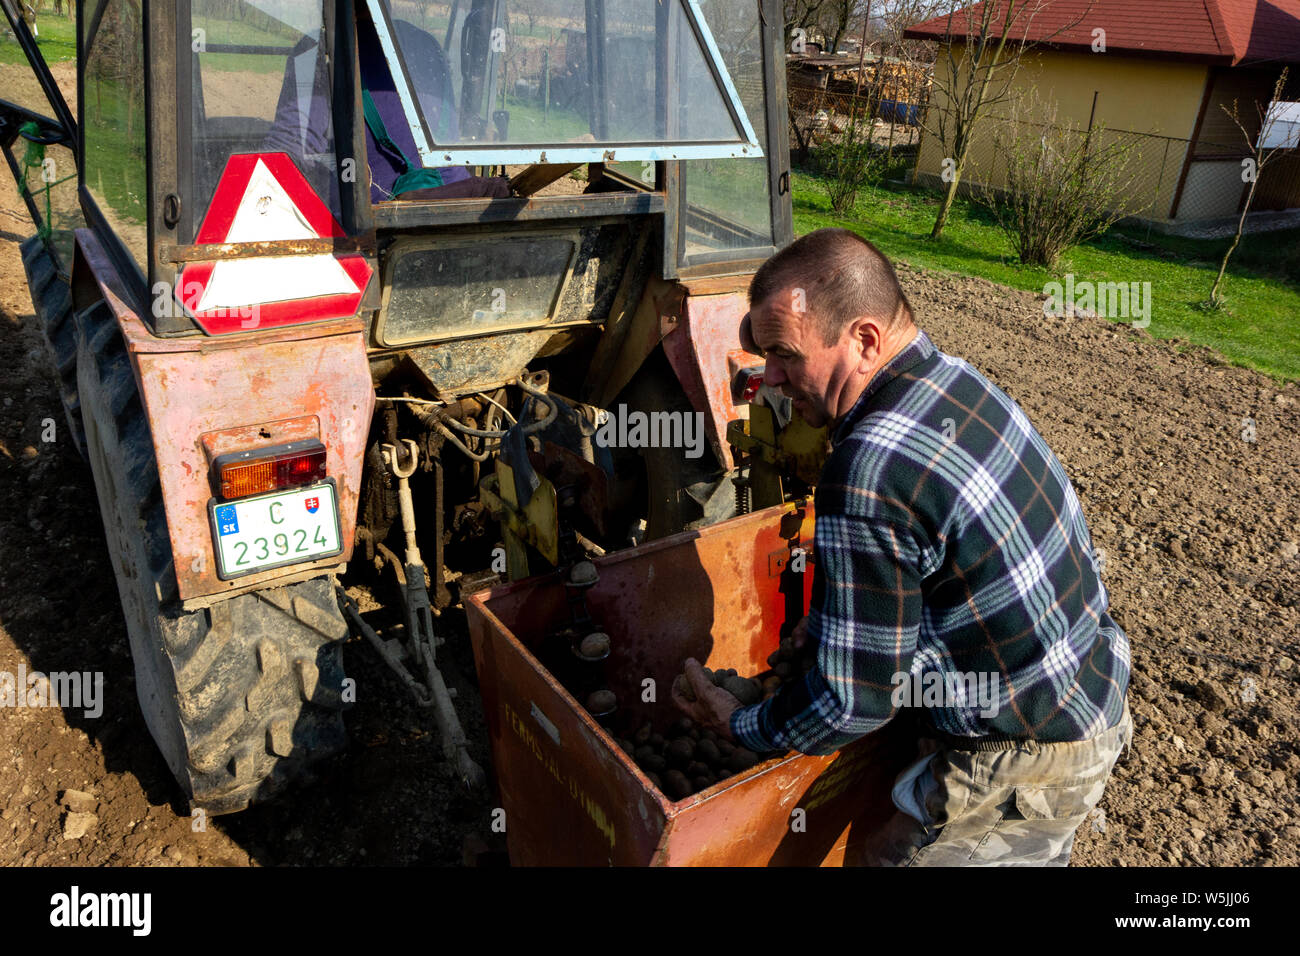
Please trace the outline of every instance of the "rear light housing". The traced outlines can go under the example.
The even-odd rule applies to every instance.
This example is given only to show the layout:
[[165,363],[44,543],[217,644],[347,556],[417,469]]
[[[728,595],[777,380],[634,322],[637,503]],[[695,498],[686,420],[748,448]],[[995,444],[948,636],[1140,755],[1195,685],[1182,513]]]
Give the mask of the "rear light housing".
[[752,365],[738,369],[732,380],[732,399],[734,405],[764,405],[772,410],[778,428],[784,428],[791,421],[793,414],[793,401],[777,389],[767,385],[764,380],[765,372],[765,365]]
[[326,449],[322,442],[312,439],[222,455],[213,462],[212,477],[214,493],[224,501],[312,484],[326,479]]
[[739,405],[752,403],[762,387],[764,382],[765,365],[754,365],[739,369],[733,377],[732,384],[732,396],[733,404]]

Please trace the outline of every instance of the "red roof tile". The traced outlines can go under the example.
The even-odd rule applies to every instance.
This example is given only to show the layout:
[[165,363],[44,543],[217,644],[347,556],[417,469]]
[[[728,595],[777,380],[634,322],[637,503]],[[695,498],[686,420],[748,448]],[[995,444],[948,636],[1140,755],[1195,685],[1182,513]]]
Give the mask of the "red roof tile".
[[[1091,49],[1094,28],[1105,29],[1106,51],[1158,57],[1174,57],[1227,64],[1300,63],[1300,0],[1090,0],[1023,0],[1016,5],[1009,39],[1045,43],[1067,49]],[[913,39],[942,39],[949,31],[949,15],[940,16],[909,28],[904,35]],[[990,0],[982,0],[951,15],[951,34],[962,38]],[[995,32],[1000,32],[1008,0],[993,0]]]

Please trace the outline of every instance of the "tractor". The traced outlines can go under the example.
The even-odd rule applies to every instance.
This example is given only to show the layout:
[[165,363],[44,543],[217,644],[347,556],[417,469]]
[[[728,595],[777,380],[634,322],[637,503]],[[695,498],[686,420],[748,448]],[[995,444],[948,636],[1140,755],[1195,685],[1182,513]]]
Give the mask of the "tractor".
[[[471,786],[482,782],[438,666],[438,613],[484,583],[582,567],[585,557],[729,519],[755,502],[782,498],[773,415],[754,436],[746,423],[763,364],[738,341],[750,277],[792,234],[781,5],[766,0],[77,0],[75,114],[16,1],[0,0],[9,27],[0,47],[0,143],[36,229],[21,254],[66,413],[66,434],[91,468],[129,635],[140,705],[150,732],[192,807],[225,814],[274,797],[344,746],[349,689],[341,648],[351,638],[367,640],[436,718],[450,769]],[[343,585],[371,581],[401,623],[380,629]]]

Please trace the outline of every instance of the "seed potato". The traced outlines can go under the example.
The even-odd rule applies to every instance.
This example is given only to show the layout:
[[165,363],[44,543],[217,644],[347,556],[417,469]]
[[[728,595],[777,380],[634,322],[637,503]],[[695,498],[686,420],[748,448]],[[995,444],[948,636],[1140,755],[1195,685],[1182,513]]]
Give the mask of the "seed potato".
[[695,693],[686,675],[681,673],[675,677],[672,690],[687,700],[693,702],[697,700]]
[[758,761],[756,754],[745,748],[737,747],[735,751],[727,762],[727,767],[735,773],[741,773],[756,765]]
[[600,632],[594,632],[584,637],[580,645],[579,651],[582,656],[594,659],[603,657],[610,651],[610,639],[607,634]]
[[664,787],[662,788],[666,795],[675,800],[680,800],[691,794],[692,790],[691,784],[687,777],[678,770],[669,770],[663,777]]
[[692,741],[688,738],[677,738],[668,744],[665,753],[666,758],[671,765],[678,768],[684,768],[693,762],[695,748]]
[[642,764],[642,769],[648,772],[663,773],[667,768],[668,764],[663,756],[656,754],[651,754]]
[[723,689],[739,700],[742,705],[747,706],[757,703],[761,695],[759,688],[749,679],[738,676],[728,677],[723,685]]

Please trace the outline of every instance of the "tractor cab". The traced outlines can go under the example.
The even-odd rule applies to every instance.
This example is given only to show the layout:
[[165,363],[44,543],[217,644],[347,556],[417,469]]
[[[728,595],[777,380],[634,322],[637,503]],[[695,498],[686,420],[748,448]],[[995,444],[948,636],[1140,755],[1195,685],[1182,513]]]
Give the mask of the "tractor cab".
[[[183,291],[191,263],[286,255],[344,248],[364,254],[376,275],[360,308],[377,311],[375,346],[459,339],[485,330],[471,315],[413,321],[404,295],[384,294],[408,275],[391,244],[437,235],[443,248],[466,230],[491,243],[526,234],[564,235],[566,242],[522,237],[498,251],[455,255],[457,261],[513,261],[510,278],[485,263],[483,290],[519,284],[521,309],[496,310],[490,327],[601,321],[603,314],[556,315],[556,294],[602,223],[623,222],[632,233],[655,232],[655,273],[666,279],[744,273],[789,239],[790,225],[780,8],[771,0],[342,0],[188,0],[168,4],[139,0],[82,0],[79,19],[82,205],[137,294],[157,335],[220,334]],[[290,240],[291,229],[246,230],[210,243],[203,224],[223,221],[211,204],[233,155],[285,153],[338,223],[338,236],[300,235],[300,246],[266,246]],[[520,257],[555,280],[548,289],[518,273]],[[575,171],[586,179],[578,190],[555,188]],[[173,301],[156,301],[160,289],[174,290]],[[437,265],[424,247],[420,267]]]

